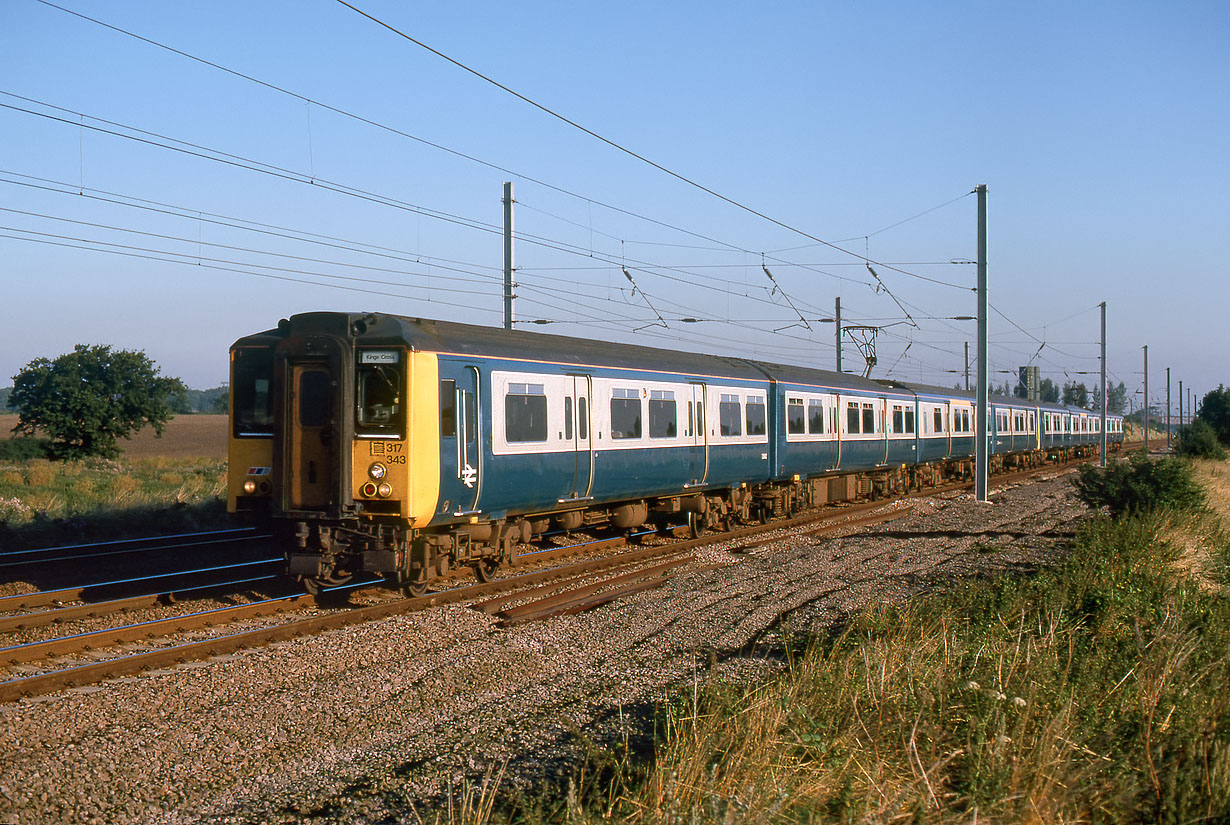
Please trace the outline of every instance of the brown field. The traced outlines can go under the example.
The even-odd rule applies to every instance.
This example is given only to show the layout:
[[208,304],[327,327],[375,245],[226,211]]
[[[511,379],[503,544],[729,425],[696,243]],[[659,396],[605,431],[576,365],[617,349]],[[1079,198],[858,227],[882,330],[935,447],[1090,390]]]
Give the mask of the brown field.
[[[147,427],[128,440],[121,439],[119,443],[125,456],[129,458],[182,458],[195,457],[225,459],[227,455],[227,415],[181,415],[174,418],[167,424],[161,438],[155,437],[152,429]],[[0,438],[7,438],[17,421],[17,415],[0,415]]]

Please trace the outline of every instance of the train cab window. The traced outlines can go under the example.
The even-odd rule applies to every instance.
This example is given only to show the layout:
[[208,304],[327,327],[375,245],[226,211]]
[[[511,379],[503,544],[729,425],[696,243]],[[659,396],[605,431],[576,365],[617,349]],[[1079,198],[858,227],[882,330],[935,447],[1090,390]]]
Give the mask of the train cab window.
[[747,426],[746,433],[750,435],[765,435],[767,431],[766,426],[766,404],[763,396],[748,396],[746,406],[746,422]]
[[357,369],[356,378],[357,387],[356,398],[357,407],[356,432],[360,434],[396,437],[402,433],[403,407],[400,400],[401,390],[401,366],[398,352],[393,351],[360,352],[360,362]]
[[505,399],[505,433],[508,443],[543,442],[547,440],[547,400],[543,384],[521,383],[509,383]]
[[573,400],[571,396],[564,397],[564,438],[568,441],[572,441],[574,428],[573,423]]
[[848,402],[847,407],[847,429],[849,434],[858,434],[860,431],[860,418],[859,405],[854,402]]
[[673,390],[651,390],[649,404],[649,434],[651,438],[674,438],[677,434],[677,409]]
[[640,393],[639,389],[614,388],[612,392],[611,407],[611,437],[617,439],[641,438],[642,430],[642,415]]
[[869,403],[862,404],[862,429],[863,433],[872,433],[876,432],[875,411],[874,405]]
[[741,407],[739,396],[735,394],[721,394],[719,410],[720,435],[725,436],[742,436],[742,424]]
[[802,398],[787,398],[787,430],[788,434],[803,434],[806,430],[806,420],[804,404]]
[[274,424],[272,383],[273,361],[273,348],[237,348],[233,354],[232,409],[235,435],[239,437],[250,436],[272,436]]
[[450,379],[441,380],[440,399],[440,409],[441,437],[456,437],[456,385],[454,380]]

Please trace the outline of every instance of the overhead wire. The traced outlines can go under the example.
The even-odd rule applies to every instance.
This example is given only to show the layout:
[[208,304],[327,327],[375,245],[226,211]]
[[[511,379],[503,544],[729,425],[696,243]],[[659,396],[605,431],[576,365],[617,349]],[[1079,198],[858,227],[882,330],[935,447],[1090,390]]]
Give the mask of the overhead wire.
[[[688,177],[650,159],[594,131],[432,47],[382,20],[360,9],[346,0],[336,1],[378,25],[549,115],[617,150],[726,203],[784,229],[842,253],[911,277],[923,277],[909,271],[887,265],[818,237],[716,191]],[[935,281],[946,286],[969,290],[968,286]]]

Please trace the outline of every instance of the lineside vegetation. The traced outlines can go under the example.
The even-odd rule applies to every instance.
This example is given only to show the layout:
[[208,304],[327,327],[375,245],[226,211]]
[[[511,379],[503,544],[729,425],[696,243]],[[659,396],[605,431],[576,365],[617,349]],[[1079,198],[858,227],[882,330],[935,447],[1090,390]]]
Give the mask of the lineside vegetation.
[[[1007,575],[864,612],[823,634],[786,643],[784,673],[752,688],[716,683],[661,705],[651,757],[627,748],[587,765],[560,799],[515,802],[492,813],[489,799],[449,818],[463,821],[685,823],[748,822],[1210,822],[1230,819],[1230,543],[1220,518],[1230,515],[1230,470],[1224,463],[1168,461],[1126,464],[1102,489],[1132,487],[1131,506],[1115,506],[1116,517],[1100,511],[1082,526],[1064,561],[1029,578]],[[1210,508],[1190,492],[1196,478],[1209,494]]]
[[226,462],[217,459],[166,457],[116,460],[94,459],[64,462],[37,458],[0,460],[0,546],[7,549],[144,535],[229,525],[225,509]]

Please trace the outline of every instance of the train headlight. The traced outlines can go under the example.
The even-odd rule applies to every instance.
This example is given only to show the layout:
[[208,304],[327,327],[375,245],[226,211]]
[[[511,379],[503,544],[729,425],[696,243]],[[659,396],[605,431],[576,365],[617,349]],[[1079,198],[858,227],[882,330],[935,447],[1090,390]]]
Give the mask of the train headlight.
[[392,488],[390,484],[386,483],[381,483],[377,489],[378,495],[383,498],[389,498],[392,494]]
[[387,473],[387,468],[382,464],[377,462],[372,464],[369,468],[369,474],[371,478],[378,481],[384,478]]
[[250,479],[249,480],[245,480],[242,486],[243,492],[248,495],[254,494],[257,488],[256,482]]

